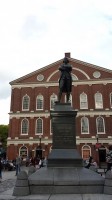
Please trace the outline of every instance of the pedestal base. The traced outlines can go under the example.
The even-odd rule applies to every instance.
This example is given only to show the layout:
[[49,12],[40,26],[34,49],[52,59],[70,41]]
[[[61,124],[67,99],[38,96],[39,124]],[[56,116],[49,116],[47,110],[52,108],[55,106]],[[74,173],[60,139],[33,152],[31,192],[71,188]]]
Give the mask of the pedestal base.
[[31,194],[86,194],[86,193],[90,194],[103,193],[104,187],[104,183],[105,179],[95,172],[91,170],[81,167],[77,167],[69,168],[71,167],[61,168],[46,168],[44,167],[40,169],[36,171],[36,172],[29,176],[29,185]]
[[51,153],[49,154],[48,161],[48,167],[82,167],[82,159],[78,151],[76,150],[78,149],[52,149]]

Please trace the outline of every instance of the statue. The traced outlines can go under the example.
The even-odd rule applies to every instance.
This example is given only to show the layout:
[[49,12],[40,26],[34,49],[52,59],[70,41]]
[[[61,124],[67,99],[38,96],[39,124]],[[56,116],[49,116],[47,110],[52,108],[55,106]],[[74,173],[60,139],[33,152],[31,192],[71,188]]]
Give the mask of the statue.
[[67,57],[65,57],[63,61],[63,63],[59,68],[59,70],[61,73],[59,81],[59,89],[58,102],[60,102],[62,94],[62,93],[66,93],[67,101],[68,103],[70,99],[69,100],[70,96],[70,93],[72,89],[72,77],[71,75],[72,67],[69,63],[69,61]]

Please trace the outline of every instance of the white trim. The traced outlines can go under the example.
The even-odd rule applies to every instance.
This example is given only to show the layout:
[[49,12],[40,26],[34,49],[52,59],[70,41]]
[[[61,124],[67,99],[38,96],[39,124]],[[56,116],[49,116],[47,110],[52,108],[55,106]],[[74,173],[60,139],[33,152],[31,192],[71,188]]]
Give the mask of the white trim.
[[[7,140],[7,144],[8,146],[12,144],[15,145],[21,144],[23,145],[28,144],[32,145],[37,143],[38,145],[39,143],[40,142],[35,139],[31,140],[27,139],[20,139],[16,140],[14,139],[10,139],[12,140]],[[78,138],[76,139],[76,143],[77,145],[81,144],[85,144],[83,143],[87,144],[89,143],[90,144],[95,145],[96,143],[96,138]],[[99,138],[99,142],[103,144],[104,143],[108,144],[112,144],[112,138]],[[44,140],[42,137],[42,143],[47,142],[48,144],[52,144],[52,139],[49,138],[48,140]]]
[[[100,134],[106,134],[105,131],[105,121],[103,117],[102,116],[98,116],[96,119],[96,128],[98,136]],[[103,121],[103,125],[102,123],[104,131],[105,132],[98,132],[98,121],[97,121],[100,117]]]
[[[43,119],[40,117],[38,117],[35,122],[35,135],[43,135]],[[41,126],[42,132],[41,133],[37,133],[37,123],[39,119],[40,119],[42,123],[42,128]]]
[[72,69],[72,73],[73,71],[73,70],[78,71],[79,71],[84,75],[85,75],[87,79],[91,79],[90,78],[87,74],[88,73],[86,73],[82,70],[78,68],[74,67]]
[[[84,92],[81,93],[79,99],[80,97],[80,109],[88,109],[88,97],[86,93]],[[84,102],[83,96],[86,96],[84,98],[86,99]],[[86,105],[84,108],[82,105],[82,104]]]
[[[88,117],[83,116],[81,119],[81,134],[90,134],[89,131],[89,121]],[[87,119],[87,122],[88,132],[82,132],[82,119],[85,119],[83,118]]]
[[[36,97],[36,110],[43,110],[44,108],[44,96],[42,94],[38,94]],[[40,100],[42,100],[42,108],[37,108],[38,103],[37,105],[38,98]],[[42,98],[39,98],[40,97]]]
[[[30,105],[30,96],[26,94],[22,97],[22,111],[29,111]],[[28,108],[26,109],[23,108],[24,102],[24,98],[27,97],[28,99]]]
[[[50,112],[46,113],[47,112],[39,113],[34,113],[31,112],[27,113],[9,113],[9,115],[10,119],[15,118],[24,118],[22,117],[26,118],[28,117],[31,118],[46,117],[46,118],[50,117]],[[112,115],[112,111],[110,110],[111,111],[106,111],[101,109],[100,111],[98,110],[99,111],[92,110],[94,111],[88,110],[90,111],[85,110],[87,111],[83,110],[84,111],[78,111],[77,113],[77,117],[82,116],[88,116],[93,117],[97,115],[99,115],[103,116],[103,115],[107,117],[107,116],[111,116]]]
[[[82,70],[75,67],[73,67],[72,70],[72,75],[76,76],[77,77],[75,74],[74,72],[73,74],[73,70],[78,71],[79,71],[84,75],[85,75],[87,79],[91,79],[90,78],[87,74],[88,73],[86,73]],[[47,79],[47,82],[49,82],[53,75],[59,72],[59,70],[56,70],[51,74],[50,75]]]
[[59,70],[55,70],[52,74],[51,73],[49,77],[48,77],[46,81],[49,82],[49,81],[53,75],[57,73],[58,71],[59,73]]
[[[54,82],[50,82],[36,83],[31,84],[33,83],[25,83],[27,84],[23,83],[25,84],[17,83],[19,84],[13,84],[11,87],[11,89],[18,88],[25,88],[29,87],[33,88],[44,87],[44,88],[46,87],[50,87],[59,86],[59,82],[58,81]],[[99,79],[101,80],[76,80],[72,82],[72,85],[76,86],[79,85],[90,85],[88,86],[96,84],[101,84],[106,85],[104,84],[112,83],[112,79],[109,80],[105,79],[107,80],[103,79]]]
[[[28,135],[29,131],[29,121],[25,116],[23,120],[22,118],[21,125],[21,133],[19,134],[24,135]],[[28,133],[22,133],[22,124],[25,119],[28,123],[27,132]]]

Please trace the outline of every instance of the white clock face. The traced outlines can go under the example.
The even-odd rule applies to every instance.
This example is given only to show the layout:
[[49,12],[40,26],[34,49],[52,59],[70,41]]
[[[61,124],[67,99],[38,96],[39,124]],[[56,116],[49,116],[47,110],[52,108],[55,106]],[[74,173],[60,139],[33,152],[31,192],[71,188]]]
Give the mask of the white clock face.
[[99,78],[101,75],[99,71],[95,71],[93,74],[94,79],[95,78]]
[[40,74],[37,76],[37,80],[40,81],[42,81],[44,79],[44,75]]

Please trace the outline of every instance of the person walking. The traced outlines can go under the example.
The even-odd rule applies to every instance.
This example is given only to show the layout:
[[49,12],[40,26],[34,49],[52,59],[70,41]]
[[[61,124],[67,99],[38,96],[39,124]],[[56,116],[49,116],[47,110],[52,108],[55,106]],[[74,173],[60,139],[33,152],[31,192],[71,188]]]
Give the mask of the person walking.
[[87,165],[86,164],[85,168],[88,168],[88,170],[91,165],[93,157],[91,156],[89,156],[89,161]]
[[3,166],[1,156],[0,159],[0,183],[2,179],[2,174]]
[[21,158],[17,153],[16,160],[16,176],[17,176],[19,172],[20,174],[21,166]]
[[106,156],[107,168],[106,172],[110,170],[111,170],[112,166],[112,145],[110,146],[109,147],[109,151],[108,151]]

